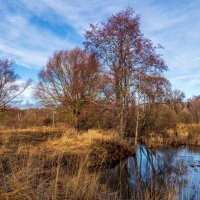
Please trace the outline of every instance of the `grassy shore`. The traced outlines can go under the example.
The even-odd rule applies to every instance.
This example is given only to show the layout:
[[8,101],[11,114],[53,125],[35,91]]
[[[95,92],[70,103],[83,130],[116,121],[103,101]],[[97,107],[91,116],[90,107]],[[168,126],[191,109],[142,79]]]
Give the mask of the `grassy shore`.
[[135,153],[134,149],[124,142],[115,140],[114,135],[110,132],[104,132],[93,130],[77,134],[73,129],[41,128],[33,128],[35,129],[13,130],[5,130],[0,132],[1,143],[0,144],[0,199],[39,199],[106,199],[116,199],[116,193],[109,191],[108,185],[99,183],[99,177],[100,175],[99,168],[108,167]]
[[200,124],[178,124],[175,129],[168,130],[167,132],[162,134],[158,134],[153,132],[146,135],[141,136],[141,142],[148,146],[149,147],[156,147],[171,146],[188,145],[192,145],[199,146],[200,144]]

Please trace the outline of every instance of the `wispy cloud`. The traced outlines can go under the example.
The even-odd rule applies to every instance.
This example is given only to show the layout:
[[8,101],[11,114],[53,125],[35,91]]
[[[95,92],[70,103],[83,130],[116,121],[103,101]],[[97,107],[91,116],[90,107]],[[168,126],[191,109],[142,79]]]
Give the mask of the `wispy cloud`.
[[136,4],[136,11],[141,13],[142,21],[141,20],[142,25],[145,35],[154,41],[154,43],[158,43],[162,44],[166,48],[162,52],[169,68],[169,72],[166,73],[167,77],[172,83],[173,87],[183,90],[186,94],[188,98],[195,94],[197,95],[200,94],[200,82],[199,84],[200,76],[199,72],[200,64],[200,53],[199,49],[200,45],[200,36],[199,32],[200,26],[200,15],[199,11],[200,7],[200,2],[197,0],[190,1],[186,0],[178,0],[174,1],[172,0],[166,1],[146,0],[141,3],[139,0]]
[[80,33],[87,28],[90,23],[101,20],[111,14],[132,5],[131,0],[123,0],[125,1],[118,0],[112,1],[114,0],[109,0],[105,1],[99,0],[94,1],[92,0],[88,0],[87,2],[80,0],[67,1],[61,0],[41,0],[38,4],[38,1],[30,0],[31,1],[24,0],[20,0],[19,3],[30,12],[35,14],[45,19],[55,23],[65,23],[69,24],[73,27]]
[[29,67],[40,67],[46,64],[47,58],[51,56],[52,52],[58,49],[65,48],[70,48],[76,45],[76,41],[71,41],[66,38],[62,38],[61,36],[57,35],[48,29],[44,29],[42,26],[31,23],[31,15],[27,15],[26,13],[22,14],[14,13],[9,12],[5,17],[1,12],[1,18],[3,19],[0,24],[0,50],[1,56],[7,56],[12,58],[16,60],[17,64]]
[[[122,5],[126,8],[127,4],[122,3],[118,0],[114,6],[112,6],[113,1],[110,0],[106,2],[102,1],[92,1],[90,0],[86,3],[79,0],[72,1],[54,0],[28,0],[4,1],[0,0],[0,15],[1,19],[0,28],[0,50],[1,56],[6,56],[14,58],[18,64],[30,67],[40,67],[45,64],[49,56],[51,56],[52,52],[58,49],[69,48],[80,45],[81,35],[91,22],[99,21],[103,16],[107,16],[118,9],[119,11]],[[60,29],[65,26],[68,28],[65,35],[63,36]]]
[[[89,0],[85,1],[81,0],[27,0],[22,0],[8,1],[0,0],[0,15],[1,19],[0,26],[0,56],[7,56],[13,58],[17,64],[31,68],[36,67],[39,69],[44,66],[47,60],[56,49],[68,49],[76,46],[80,46],[83,40],[83,33],[88,27],[90,23],[95,23],[103,20],[112,14],[128,7],[129,6],[134,8],[136,12],[141,14],[141,27],[146,37],[150,38],[153,42],[162,44],[166,49],[162,52],[170,70],[166,75],[171,80],[175,87],[180,87],[189,97],[192,93],[196,94],[200,93],[198,89],[199,85],[198,79],[200,76],[197,76],[200,65],[200,53],[199,49],[200,43],[200,36],[199,32],[200,26],[200,4],[199,0],[175,0],[162,1],[152,0],[109,0],[105,1],[99,0]],[[187,83],[187,87],[183,86]],[[25,79],[28,77],[21,77]],[[192,89],[186,88],[191,87]]]

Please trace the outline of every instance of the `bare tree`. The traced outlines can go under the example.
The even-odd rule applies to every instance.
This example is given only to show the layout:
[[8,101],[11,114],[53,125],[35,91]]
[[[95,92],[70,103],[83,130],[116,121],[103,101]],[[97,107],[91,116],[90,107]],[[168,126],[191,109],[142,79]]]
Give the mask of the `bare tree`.
[[144,78],[153,74],[156,76],[161,75],[163,71],[168,70],[163,60],[160,55],[156,54],[156,47],[154,47],[151,41],[147,39],[145,39],[140,30],[140,20],[139,16],[135,15],[131,9],[126,10],[118,13],[109,18],[107,21],[96,25],[91,25],[91,30],[86,32],[86,40],[85,44],[88,49],[95,52],[101,60],[110,70],[113,82],[113,87],[115,92],[116,110],[117,131],[120,137],[124,137],[127,129],[127,120],[130,109],[132,98],[137,96],[140,101],[140,94],[142,93],[140,85],[138,82],[142,83],[143,81],[141,78],[140,74],[145,74]]
[[166,100],[169,105],[172,109],[176,111],[177,115],[179,111],[184,108],[184,102],[185,94],[181,91],[177,89],[174,90],[170,89],[169,89],[167,94],[167,98]]
[[191,119],[192,117],[192,121],[199,124],[200,122],[200,96],[194,96],[194,97],[188,100],[188,107],[187,105],[189,112],[190,110],[190,112],[192,116]]
[[78,119],[84,106],[89,103],[95,103],[96,99],[102,97],[101,91],[103,90],[105,84],[104,80],[104,76],[102,73],[100,64],[96,58],[95,54],[93,53],[88,54],[83,50],[77,48],[70,51],[59,51],[54,54],[52,58],[50,58],[45,69],[42,70],[39,75],[39,82],[37,88],[36,97],[39,98],[42,103],[49,106],[54,106],[60,109],[64,113],[65,113],[69,120],[72,120],[76,128],[78,128]]
[[23,93],[25,89],[29,86],[30,82],[31,81],[27,81],[25,84],[21,84],[21,85],[17,83],[18,75],[14,72],[13,67],[14,63],[11,61],[7,59],[0,59],[0,111],[2,111],[6,109],[7,105],[15,100],[19,95]]

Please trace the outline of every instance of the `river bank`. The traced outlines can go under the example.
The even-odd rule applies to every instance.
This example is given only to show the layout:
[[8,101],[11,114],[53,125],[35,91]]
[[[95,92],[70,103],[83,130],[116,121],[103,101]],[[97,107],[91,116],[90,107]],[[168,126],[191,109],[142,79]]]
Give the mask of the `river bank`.
[[18,200],[35,199],[70,199],[74,200],[81,199],[85,200],[94,199],[117,199],[118,193],[110,191],[106,183],[104,184],[100,183],[100,169],[110,167],[116,164],[121,160],[135,154],[135,149],[123,141],[119,141],[115,140],[111,132],[104,132],[93,130],[77,134],[74,130],[67,129],[47,128],[34,128],[36,129],[16,130],[5,130],[0,132],[0,191],[0,199],[14,199]]
[[200,125],[196,124],[178,124],[175,129],[171,129],[167,131],[168,132],[161,134],[159,134],[152,132],[148,134],[140,136],[141,143],[146,145],[146,146],[154,148],[156,147],[175,146],[186,145],[190,145],[199,146],[200,144]]
[[125,141],[120,141],[115,139],[113,135],[114,133],[104,131],[94,130],[90,130],[86,132],[77,133],[72,129],[68,129],[46,128],[42,128],[38,129],[34,129],[10,130],[0,132],[0,145],[7,151],[9,148],[10,153],[21,152],[29,146],[32,146],[33,150],[36,147],[44,152],[49,155],[53,155],[58,158],[61,154],[63,160],[68,159],[70,157],[78,159],[82,157],[87,157],[91,167],[98,168],[98,167],[107,166],[105,167],[111,166],[117,163],[121,160],[129,156],[134,155],[135,151],[134,147],[130,145]]

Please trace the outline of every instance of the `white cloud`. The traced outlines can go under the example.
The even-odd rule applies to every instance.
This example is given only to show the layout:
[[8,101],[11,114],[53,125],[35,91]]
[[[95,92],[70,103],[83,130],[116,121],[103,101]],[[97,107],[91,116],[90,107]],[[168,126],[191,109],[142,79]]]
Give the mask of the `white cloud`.
[[[200,93],[200,73],[189,73],[191,74],[187,74],[178,76],[174,76],[170,78],[170,80],[174,89],[179,89],[186,93],[187,97],[192,97],[194,95],[199,95]],[[195,94],[194,92],[195,90]]]
[[[5,16],[2,12],[0,16],[2,19],[0,23],[0,50],[1,56],[9,57],[15,60],[17,64],[29,67],[40,67],[45,65],[47,60],[55,50],[66,48],[72,48],[81,44],[70,37],[70,31],[66,38],[62,38],[59,34],[53,32],[39,24],[35,24],[31,21],[33,16],[37,16],[41,19],[52,25],[71,26],[75,30],[77,34],[82,35],[85,29],[87,29],[90,23],[99,21],[104,17],[110,15],[111,13],[126,7],[129,1],[129,0],[122,2],[119,0],[113,5],[113,0],[103,1],[99,0],[95,1],[90,0],[86,3],[80,0],[69,1],[57,0],[40,0],[42,1],[34,0],[18,0],[14,2],[6,2],[1,1],[1,8],[6,12]],[[11,10],[14,9],[14,12]]]
[[60,0],[40,0],[39,2],[36,0],[19,0],[18,2],[30,12],[36,14],[42,18],[55,23],[64,23],[72,25],[78,33],[82,33],[89,25],[91,23],[97,22],[110,15],[131,5],[133,0],[123,0],[125,1],[118,0],[112,1],[114,0],[101,1],[103,0],[88,0],[87,2],[80,0],[72,0],[68,1]]
[[[170,70],[166,75],[170,80],[175,82],[175,86],[183,85],[185,79],[179,77],[188,77],[187,82],[193,89],[198,85],[197,81],[191,81],[199,66],[199,61],[200,55],[199,50],[200,42],[199,38],[200,16],[199,12],[200,6],[199,0],[187,1],[189,0],[171,0],[167,1],[145,0],[109,0],[105,1],[99,0],[89,0],[85,1],[81,0],[27,0],[5,1],[0,1],[0,15],[1,19],[0,26],[0,55],[12,57],[19,64],[29,67],[42,67],[55,50],[65,48],[71,48],[75,46],[80,46],[81,37],[85,29],[87,29],[90,23],[95,23],[104,19],[112,14],[125,8],[131,5],[136,11],[136,13],[141,13],[141,26],[145,36],[151,39],[155,44],[160,43],[166,48],[163,52],[165,60],[166,60]],[[67,35],[62,37],[57,31],[50,28],[63,27],[69,27]],[[33,16],[38,18],[48,24],[52,27],[45,27],[32,21]],[[194,93],[199,91],[194,90]]]
[[53,33],[48,30],[46,30],[41,27],[37,27],[32,24],[26,16],[15,14],[8,14],[0,24],[0,50],[1,56],[5,56],[10,57],[15,60],[17,64],[18,64],[30,67],[40,67],[46,64],[48,57],[51,56],[54,51],[59,49],[66,48],[71,48],[76,45],[72,41],[68,41]]

